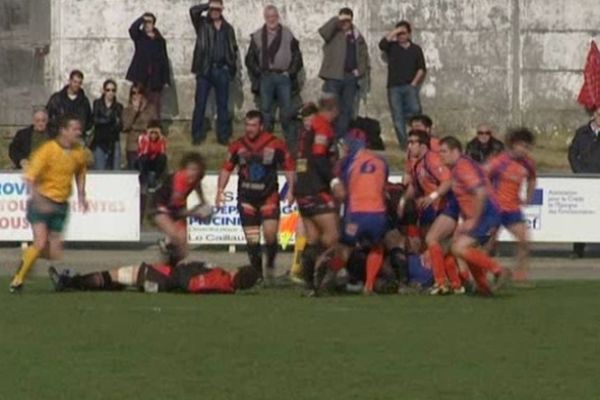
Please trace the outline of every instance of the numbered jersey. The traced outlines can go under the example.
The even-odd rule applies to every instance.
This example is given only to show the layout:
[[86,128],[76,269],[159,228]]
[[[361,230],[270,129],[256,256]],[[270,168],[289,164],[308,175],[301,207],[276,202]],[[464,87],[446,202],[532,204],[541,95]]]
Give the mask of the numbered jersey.
[[387,163],[380,157],[370,151],[365,149],[361,149],[342,160],[340,167],[340,175],[346,189],[347,194],[346,203],[346,213],[384,213],[386,210],[386,194],[385,190],[389,172]]
[[277,173],[279,168],[289,171],[294,171],[294,164],[284,142],[268,132],[262,132],[253,141],[244,136],[229,145],[228,158],[222,169],[232,172],[237,166],[239,175],[238,184],[238,198],[244,200],[262,200],[278,192],[278,186]]

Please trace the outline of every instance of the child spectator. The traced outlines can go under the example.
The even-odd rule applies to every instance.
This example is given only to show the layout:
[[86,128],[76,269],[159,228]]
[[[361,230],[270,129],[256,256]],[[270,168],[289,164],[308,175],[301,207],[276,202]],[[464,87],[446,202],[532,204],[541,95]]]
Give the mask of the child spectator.
[[150,122],[146,131],[139,136],[138,141],[138,158],[140,174],[140,182],[143,187],[147,187],[149,192],[155,192],[158,181],[165,171],[167,166],[166,143],[166,139],[162,134],[162,129],[159,120]]

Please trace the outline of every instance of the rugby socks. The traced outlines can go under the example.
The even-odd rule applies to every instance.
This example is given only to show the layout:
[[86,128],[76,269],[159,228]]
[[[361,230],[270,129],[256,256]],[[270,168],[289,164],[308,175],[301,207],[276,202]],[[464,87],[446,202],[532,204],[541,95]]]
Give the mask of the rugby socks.
[[378,274],[383,264],[384,255],[384,251],[383,246],[379,245],[372,248],[369,253],[367,257],[366,264],[366,276],[365,289],[369,291],[373,291],[374,285]]
[[475,282],[478,293],[482,295],[488,296],[492,295],[492,291],[487,280],[486,273],[479,266],[469,263],[467,264]]
[[247,251],[249,259],[251,265],[258,273],[261,278],[263,276],[262,265],[262,252],[260,243],[251,243],[247,245]]
[[41,253],[41,251],[32,245],[27,248],[23,253],[22,261],[20,266],[15,275],[11,284],[13,286],[17,286],[22,284]]
[[302,254],[301,260],[302,264],[302,273],[303,277],[308,289],[314,289],[314,278],[316,262],[320,252],[320,246],[316,244],[307,244]]
[[72,289],[79,290],[118,290],[122,288],[121,285],[113,281],[108,271],[103,271],[101,272],[96,272],[83,275],[76,275],[68,280],[65,286]]
[[482,269],[495,275],[501,274],[502,269],[498,263],[483,251],[475,248],[470,248],[465,251],[463,258],[469,264],[474,265]]
[[446,255],[444,262],[445,268],[445,272],[450,282],[452,289],[458,289],[462,286],[461,279],[458,272],[458,268],[456,260],[453,255]]
[[435,244],[428,246],[428,249],[431,261],[431,265],[435,283],[439,287],[443,287],[446,283],[445,265],[444,258],[444,252],[440,244]]
[[266,265],[267,269],[272,270],[274,270],[275,266],[275,260],[278,250],[278,243],[276,242],[274,243],[265,245],[266,261]]
[[297,235],[296,237],[295,244],[293,260],[292,265],[290,272],[292,276],[302,276],[302,255],[307,243],[305,235]]
[[398,247],[394,247],[396,248],[391,249],[389,253],[390,263],[398,279],[402,283],[407,284],[409,272],[408,263],[404,250]]

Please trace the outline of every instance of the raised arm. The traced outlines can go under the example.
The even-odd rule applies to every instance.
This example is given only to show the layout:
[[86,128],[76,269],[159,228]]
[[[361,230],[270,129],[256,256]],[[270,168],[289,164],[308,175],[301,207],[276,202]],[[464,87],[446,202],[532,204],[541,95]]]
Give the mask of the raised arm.
[[143,24],[144,20],[144,16],[141,16],[133,22],[129,29],[129,34],[132,40],[135,41],[139,39],[142,34],[141,25]]
[[193,5],[190,9],[190,16],[193,24],[196,30],[198,30],[204,19],[202,16],[202,12],[203,13],[209,9],[209,4],[207,3],[203,3],[205,4],[201,4],[194,6]]
[[325,41],[327,43],[333,39],[339,28],[339,19],[337,15],[326,22],[318,31],[321,36]]

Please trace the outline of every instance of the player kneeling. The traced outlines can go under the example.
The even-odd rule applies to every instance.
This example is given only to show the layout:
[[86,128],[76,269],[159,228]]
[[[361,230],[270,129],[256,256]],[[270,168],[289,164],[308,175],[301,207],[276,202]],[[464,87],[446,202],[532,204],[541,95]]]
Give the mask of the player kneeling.
[[179,263],[173,267],[166,264],[152,264],[143,263],[138,266],[124,266],[109,270],[71,276],[66,272],[59,273],[54,267],[49,267],[49,274],[56,291],[115,291],[134,288],[147,292],[182,292],[195,294],[216,293],[230,294],[240,290],[249,289],[255,285],[259,276],[255,269],[250,266],[245,266],[232,271],[227,271],[221,268],[209,268],[204,262],[190,262],[188,263]]

